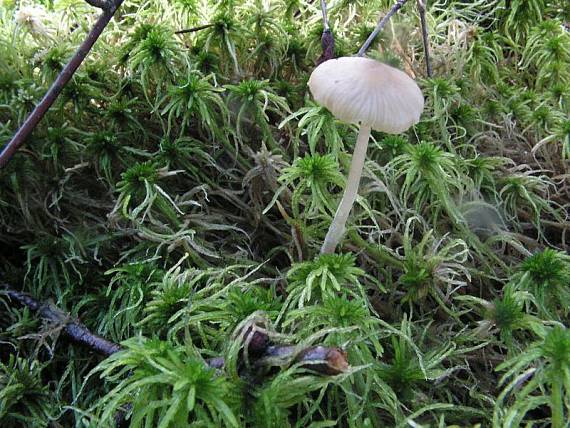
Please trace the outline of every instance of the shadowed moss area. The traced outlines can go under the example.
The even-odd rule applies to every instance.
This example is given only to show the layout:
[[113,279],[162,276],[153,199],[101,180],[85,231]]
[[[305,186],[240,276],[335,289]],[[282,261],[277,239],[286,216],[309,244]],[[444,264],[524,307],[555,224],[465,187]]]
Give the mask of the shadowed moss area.
[[[429,59],[433,73],[428,76],[418,1],[327,0],[328,31],[325,38],[320,0],[126,0],[32,135],[0,173],[0,427],[408,427],[567,427],[570,415],[570,261],[568,242],[570,193],[570,3],[565,0],[436,0],[425,2]],[[383,16],[402,2],[365,55],[407,73],[420,87],[426,103],[419,122],[397,136],[372,130],[357,197],[335,254],[319,253],[344,191],[360,126],[342,122],[314,99],[306,83],[320,60],[334,53],[334,57],[355,55]],[[0,0],[0,148],[7,144],[84,39],[102,11],[81,0]],[[82,334],[94,334],[112,353],[70,341],[70,325]]]

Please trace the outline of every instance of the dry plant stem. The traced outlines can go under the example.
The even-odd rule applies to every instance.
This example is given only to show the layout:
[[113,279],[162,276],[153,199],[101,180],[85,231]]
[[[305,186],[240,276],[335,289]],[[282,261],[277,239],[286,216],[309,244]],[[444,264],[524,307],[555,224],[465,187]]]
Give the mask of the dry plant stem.
[[52,304],[39,302],[32,297],[28,295],[9,288],[5,286],[4,293],[12,299],[38,313],[43,319],[55,324],[64,325],[63,329],[73,342],[84,345],[104,356],[109,356],[121,350],[119,345],[89,331],[89,329],[82,324],[74,320],[67,314],[60,310]]
[[51,106],[82,63],[101,34],[110,21],[116,11],[124,1],[122,0],[109,0],[109,2],[96,1],[91,4],[105,5],[102,13],[94,25],[92,29],[69,62],[60,73],[48,91],[40,102],[21,126],[11,140],[4,148],[0,154],[0,168],[4,167],[31,134]]
[[374,30],[367,39],[358,52],[356,56],[363,56],[366,52],[374,40],[384,27],[389,20],[397,11],[403,7],[407,0],[398,0],[390,10],[378,23]]
[[[123,350],[121,346],[91,332],[86,326],[75,320],[68,314],[60,310],[52,304],[40,302],[29,295],[15,290],[5,284],[0,284],[0,288],[3,294],[7,296],[12,300],[38,313],[41,318],[55,324],[63,325],[63,330],[72,342],[84,345],[94,351],[106,357]],[[345,352],[338,348],[318,346],[313,346],[300,350],[294,345],[275,345],[269,346],[258,356],[257,361],[260,365],[269,366],[277,365],[275,358],[277,357],[282,361],[292,360],[291,362],[301,363],[302,366],[324,375],[335,375],[346,371],[349,367]],[[223,369],[225,362],[224,357],[216,357],[205,360],[208,366],[217,369]]]
[[371,129],[369,126],[361,125],[357,139],[350,167],[346,188],[333,220],[330,226],[321,249],[321,254],[335,253],[334,252],[345,231],[345,225],[352,207],[356,198],[365,160]]
[[430,58],[429,49],[428,32],[426,18],[426,0],[417,0],[417,4],[419,12],[421,28],[422,32],[422,36],[424,51],[427,77],[431,78],[433,73],[432,70]]
[[323,24],[323,31],[321,39],[322,53],[317,60],[316,64],[318,65],[333,58],[334,58],[334,52],[335,44],[334,37],[330,28],[328,19],[327,14],[327,5],[325,0],[321,0],[321,8]]

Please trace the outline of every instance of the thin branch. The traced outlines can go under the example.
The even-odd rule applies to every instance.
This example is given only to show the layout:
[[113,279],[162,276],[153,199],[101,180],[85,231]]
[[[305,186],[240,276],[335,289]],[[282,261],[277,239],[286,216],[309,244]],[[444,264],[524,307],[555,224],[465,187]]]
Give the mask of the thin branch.
[[428,31],[426,19],[426,0],[417,0],[417,4],[419,13],[422,33],[422,37],[424,50],[426,67],[427,77],[431,78],[433,73],[432,70],[430,58],[429,48]]
[[321,3],[321,10],[323,23],[323,27],[325,31],[330,29],[329,24],[327,13],[327,7],[326,0],[321,0],[320,5]]
[[330,29],[328,29],[323,31],[321,42],[323,52],[317,61],[317,65],[334,58],[334,50],[335,44],[334,37]]
[[403,7],[407,0],[398,0],[390,10],[378,23],[376,27],[359,50],[356,56],[363,56],[379,33],[380,33],[386,24],[389,20],[397,11]]
[[199,26],[188,29],[180,30],[176,31],[175,34],[182,34],[195,32],[212,27],[216,24],[205,24],[200,26]]
[[[335,375],[345,372],[349,367],[346,354],[342,349],[331,347],[313,346],[302,349],[293,345],[271,345],[269,338],[266,334],[260,331],[254,331],[248,343],[248,355],[253,357],[252,365],[268,367],[284,365],[282,363],[298,363],[303,367],[325,375]],[[63,326],[63,330],[72,342],[83,345],[106,357],[124,349],[120,345],[93,333],[83,324],[58,308],[54,304],[40,302],[29,295],[15,290],[3,283],[0,292],[21,305],[27,307],[49,322]],[[226,360],[222,357],[215,357],[205,361],[210,368],[223,369]]]
[[[0,168],[4,167],[31,134],[51,106],[82,63],[124,0],[109,0],[108,5],[95,23],[92,29],[69,62],[60,73],[48,91],[26,120],[21,126],[11,140],[3,149],[0,153]],[[97,3],[103,3],[99,0],[88,0]]]
[[328,19],[327,14],[327,5],[325,0],[321,0],[321,9],[323,24],[323,31],[321,39],[322,51],[323,51],[321,55],[317,60],[316,64],[318,65],[330,59],[334,58],[334,54],[335,42],[334,37],[330,28]]
[[55,324],[62,325],[65,332],[73,342],[84,345],[105,356],[109,356],[121,350],[119,345],[89,331],[89,329],[77,320],[75,320],[68,314],[62,311],[52,304],[39,302],[32,297],[24,293],[19,292],[4,285],[3,293],[13,300],[39,314],[41,318]]

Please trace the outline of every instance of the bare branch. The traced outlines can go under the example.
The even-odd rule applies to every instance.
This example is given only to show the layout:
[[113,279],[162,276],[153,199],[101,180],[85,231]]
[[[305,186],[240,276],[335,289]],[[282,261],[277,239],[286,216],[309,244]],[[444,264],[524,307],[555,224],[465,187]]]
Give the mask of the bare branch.
[[[69,62],[60,73],[48,91],[40,102],[21,126],[8,144],[3,149],[0,153],[0,168],[4,167],[31,134],[37,125],[41,120],[82,63],[110,21],[116,11],[125,0],[108,0],[107,5],[103,12],[94,25],[92,29]],[[102,3],[102,0],[89,0],[89,2]]]
[[363,56],[379,33],[380,33],[386,24],[389,20],[397,11],[403,7],[407,0],[398,0],[390,10],[378,23],[374,30],[367,39],[358,52],[356,56]]
[[322,63],[330,59],[334,58],[334,50],[335,44],[334,37],[330,29],[328,29],[323,31],[321,42],[323,52],[317,61],[317,65]]
[[[271,367],[283,365],[283,363],[299,363],[303,367],[324,375],[335,375],[345,372],[349,367],[346,353],[341,349],[332,347],[314,346],[303,349],[293,345],[270,345],[270,338],[263,331],[250,331],[251,337],[247,342],[248,354],[256,360],[251,362],[257,366]],[[123,349],[120,345],[93,333],[83,324],[58,308],[54,304],[40,302],[29,295],[15,290],[4,283],[0,293],[38,313],[40,317],[52,323],[63,326],[63,330],[72,342],[83,345],[104,356],[109,356]],[[206,360],[207,365],[212,368],[222,369],[226,363],[222,356]]]
[[429,50],[428,32],[426,20],[426,0],[417,0],[417,3],[420,19],[422,33],[422,37],[424,50],[427,76],[430,78],[432,77],[432,71]]
[[327,14],[327,5],[325,0],[321,0],[321,8],[323,24],[323,31],[321,41],[322,49],[323,51],[321,55],[318,59],[316,64],[318,65],[330,59],[334,58],[334,52],[335,42],[334,37],[330,28],[328,19]]
[[43,303],[39,302],[32,297],[24,293],[19,292],[4,285],[5,290],[3,292],[11,299],[29,308],[33,311],[37,311],[40,317],[52,323],[62,325],[65,332],[73,342],[84,345],[105,356],[109,356],[121,350],[119,345],[93,333],[84,325],[50,303]]

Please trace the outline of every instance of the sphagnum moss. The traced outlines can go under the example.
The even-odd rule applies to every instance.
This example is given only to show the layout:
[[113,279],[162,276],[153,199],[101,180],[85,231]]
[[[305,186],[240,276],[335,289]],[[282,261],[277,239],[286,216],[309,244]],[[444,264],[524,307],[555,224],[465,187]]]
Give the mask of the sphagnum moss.
[[[125,2],[70,82],[20,150],[0,172],[0,280],[60,309],[62,318],[121,343],[124,350],[104,360],[64,339],[63,325],[42,322],[40,313],[21,307],[2,292],[0,306],[0,426],[111,426],[118,417],[132,426],[342,427],[423,426],[565,427],[569,418],[568,349],[568,158],[570,151],[570,38],[567,0],[425,1],[432,75],[428,77],[415,1],[408,1],[391,19],[368,49],[368,57],[392,65],[417,81],[426,99],[421,121],[396,137],[373,131],[348,236],[337,254],[317,255],[346,184],[345,175],[359,124],[341,123],[330,110],[314,102],[306,84],[323,52],[323,22],[318,6],[327,3],[327,55],[351,57],[395,3],[383,0],[334,2],[235,0]],[[83,1],[7,1],[0,1],[0,146],[6,144],[46,91],[100,13]],[[251,355],[245,342],[258,340],[261,331],[269,354]],[[313,362],[320,375],[301,361],[308,355],[324,358]]]

